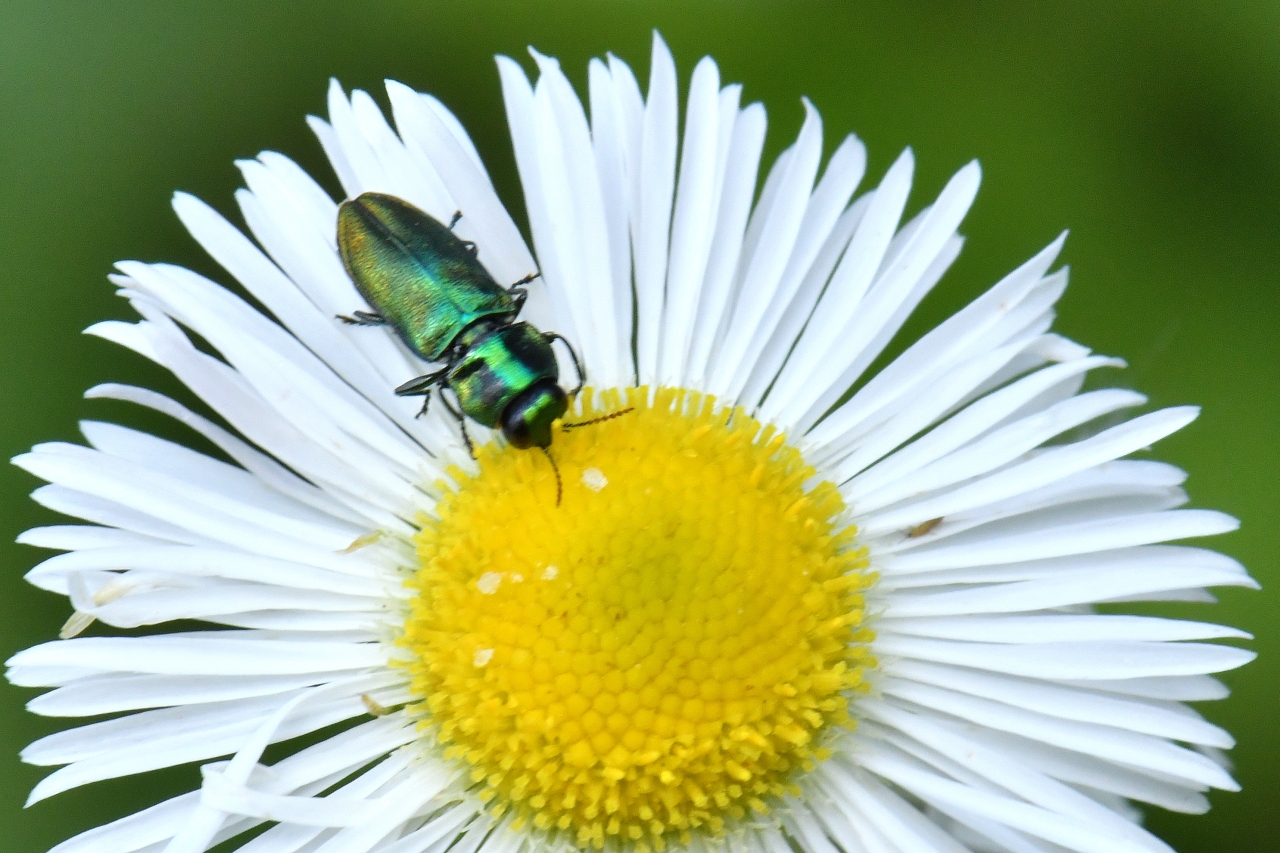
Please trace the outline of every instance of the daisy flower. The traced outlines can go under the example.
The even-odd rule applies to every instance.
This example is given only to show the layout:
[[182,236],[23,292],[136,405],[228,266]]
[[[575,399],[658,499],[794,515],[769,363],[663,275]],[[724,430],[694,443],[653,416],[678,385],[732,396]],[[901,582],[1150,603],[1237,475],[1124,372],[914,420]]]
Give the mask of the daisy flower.
[[[1248,635],[1213,624],[1094,612],[1100,602],[1212,600],[1206,587],[1256,585],[1236,561],[1200,547],[1162,544],[1234,529],[1233,518],[1183,505],[1183,471],[1134,455],[1193,420],[1191,406],[1126,416],[1145,399],[1129,389],[1081,390],[1089,372],[1122,365],[1049,331],[1068,273],[1053,269],[1061,237],[876,372],[869,370],[961,250],[960,224],[980,184],[976,163],[959,170],[934,202],[904,223],[914,155],[905,151],[874,186],[864,186],[865,148],[848,135],[823,165],[823,122],[808,101],[798,139],[761,173],[766,116],[704,58],[694,69],[682,112],[671,53],[655,38],[647,93],[617,57],[591,62],[586,106],[553,59],[535,53],[536,83],[508,58],[497,60],[533,243],[527,246],[460,123],[436,98],[388,83],[394,128],[367,93],[330,87],[328,120],[309,119],[347,195],[389,193],[448,223],[501,284],[539,272],[521,319],[564,336],[581,355],[588,383],[552,434],[564,499],[547,460],[473,424],[474,459],[449,413],[393,392],[429,369],[389,330],[341,325],[334,316],[366,309],[339,259],[336,201],[287,157],[269,152],[239,164],[248,187],[236,193],[248,236],[198,199],[178,193],[173,207],[193,236],[253,301],[179,266],[125,262],[111,279],[142,318],[88,329],[169,369],[215,417],[143,388],[108,383],[87,392],[165,412],[219,448],[219,458],[112,423],[84,422],[86,445],[41,444],[15,462],[44,481],[34,499],[83,523],[33,528],[20,541],[59,552],[29,572],[35,586],[69,596],[74,612],[61,637],[8,660],[13,684],[54,688],[30,702],[32,712],[58,717],[110,716],[33,742],[23,760],[57,768],[33,790],[31,803],[85,784],[196,762],[203,782],[195,789],[59,844],[55,853],[200,853],[230,838],[246,853],[515,853],[601,849],[617,851],[1136,853],[1169,849],[1140,826],[1139,804],[1201,813],[1208,789],[1236,789],[1222,754],[1233,739],[1183,703],[1225,696],[1213,674],[1247,663],[1251,652],[1208,641]],[[132,636],[89,626],[139,627],[199,619],[211,627]],[[264,749],[308,735],[302,746],[267,764]]]

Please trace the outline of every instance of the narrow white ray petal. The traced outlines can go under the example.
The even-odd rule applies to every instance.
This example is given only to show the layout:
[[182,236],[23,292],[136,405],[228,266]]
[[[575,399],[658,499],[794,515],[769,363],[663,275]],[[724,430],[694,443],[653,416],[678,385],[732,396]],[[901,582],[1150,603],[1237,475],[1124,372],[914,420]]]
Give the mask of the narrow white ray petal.
[[[387,81],[386,86],[400,134],[408,153],[436,172],[463,214],[463,222],[476,243],[480,261],[499,283],[514,282],[535,271],[537,266],[514,222],[502,204],[461,126],[439,102],[394,81]],[[538,313],[534,302],[547,299],[542,282],[529,285],[530,300],[525,309],[531,319]],[[545,319],[538,316],[536,324]]]
[[362,90],[353,90],[351,97],[352,110],[362,136],[372,149],[387,175],[388,183],[384,186],[369,186],[370,190],[395,194],[441,221],[447,223],[459,206],[448,190],[435,168],[429,163],[412,157],[401,140],[391,128],[381,110],[368,93]]
[[225,639],[192,639],[170,636],[114,638],[82,638],[41,644],[18,652],[5,663],[10,666],[72,666],[103,671],[188,675],[254,675],[318,673],[383,666],[386,660],[386,650],[377,644],[354,644],[331,642],[306,642],[233,638],[235,632],[220,632],[230,635]]
[[651,384],[660,380],[658,366],[676,168],[678,108],[677,81],[674,60],[664,41],[654,32],[648,95],[645,103],[638,169],[633,186],[638,200],[638,216],[632,223],[633,258],[635,267],[637,372],[641,384]]
[[202,435],[264,484],[305,505],[316,508],[328,515],[361,526],[366,522],[347,506],[336,500],[326,492],[305,481],[265,454],[261,453],[232,434],[173,400],[149,389],[113,383],[105,383],[89,389],[85,394],[86,399],[115,399],[142,405],[172,417]]
[[[1092,553],[1228,532],[1238,528],[1238,521],[1224,514],[1206,510],[1171,510],[1087,521],[1005,536],[995,535],[971,541],[947,542],[935,547],[921,548],[898,555],[888,555],[879,561],[879,568],[886,573],[910,573],[950,567],[960,568],[985,564],[1004,564],[1071,555]],[[1252,585],[1248,577],[1232,581],[1233,585]],[[922,514],[919,522],[935,516]],[[1166,590],[1185,587],[1166,586]]]
[[[805,407],[796,383],[809,382],[818,366],[835,344],[845,338],[846,328],[854,321],[881,263],[902,214],[911,185],[914,168],[914,157],[910,149],[905,149],[890,168],[870,198],[869,205],[813,314],[813,318],[796,344],[774,387],[778,389],[770,398],[770,411],[777,412]],[[818,392],[809,390],[808,399],[813,399]]]
[[[823,443],[848,441],[848,435],[859,435],[858,425],[896,399],[910,396],[912,391],[968,352],[987,350],[1003,344],[1026,322],[1020,315],[1036,316],[1055,301],[1061,290],[1041,278],[1058,255],[1065,239],[1063,235],[964,308],[916,342],[856,393],[853,405],[844,406],[813,431],[810,440]],[[1040,294],[1040,299],[1031,299],[1033,293]]]
[[628,223],[631,207],[629,170],[636,167],[628,162],[631,153],[628,149],[622,112],[624,107],[617,93],[611,71],[600,59],[591,59],[589,66],[589,88],[591,119],[591,134],[608,238],[610,265],[610,282],[613,292],[617,362],[619,366],[619,381],[626,383],[634,380],[635,366],[631,350],[632,310],[633,291],[631,281],[631,243]]
[[463,829],[464,824],[476,814],[478,804],[474,802],[464,802],[453,806],[445,813],[432,817],[425,826],[413,831],[382,849],[379,853],[422,853],[438,842],[456,837]]
[[170,319],[139,304],[149,319],[138,326],[156,360],[171,371],[188,387],[225,418],[244,436],[314,482],[325,484],[332,494],[357,498],[349,504],[367,517],[368,503],[387,511],[374,517],[380,521],[398,510],[406,500],[412,500],[412,490],[397,487],[391,478],[378,476],[378,469],[363,468],[338,457],[316,443],[306,431],[295,427],[283,419],[226,364],[196,350]]
[[[848,208],[849,201],[865,173],[866,157],[865,147],[857,137],[849,135],[833,153],[821,178],[809,199],[794,247],[768,308],[763,315],[760,333],[753,341],[748,356],[753,366],[742,398],[751,404],[757,405],[796,342],[803,324],[808,319],[819,294],[814,284],[807,284],[815,266],[819,269],[815,280],[825,283],[839,257],[826,248],[836,232]],[[835,239],[841,250],[852,235],[852,228],[847,233]],[[816,264],[825,250],[827,255],[821,264]]]
[[317,116],[307,116],[307,122],[320,143],[347,197],[355,197],[362,191],[359,178],[344,152],[332,125]]
[[1200,814],[1208,810],[1208,800],[1200,793],[1208,787],[1170,777],[1157,779],[1147,773],[1123,767],[1104,757],[1097,757],[1057,747],[1035,740],[973,724],[947,722],[970,739],[984,743],[1013,757],[1029,766],[1067,783],[1157,805],[1178,812]]
[[808,853],[839,853],[839,849],[834,845],[832,840],[811,811],[812,805],[807,807],[798,800],[790,799],[787,804],[789,808],[780,815],[783,826],[789,835],[801,844]]
[[1000,731],[1006,731],[1056,746],[1099,757],[1136,768],[1149,770],[1224,790],[1240,790],[1238,786],[1221,767],[1198,753],[1177,746],[1163,739],[1100,725],[1063,720],[944,689],[897,680],[886,680],[884,694]]
[[385,577],[381,567],[352,555],[334,555],[327,557],[322,568],[297,560],[268,558],[223,548],[153,545],[149,546],[124,546],[83,550],[51,557],[30,570],[28,579],[45,589],[48,578],[64,578],[70,573],[97,570],[115,570],[127,565],[131,570],[148,570],[168,573],[174,576],[215,577],[277,585],[286,588],[321,590],[344,595],[377,597],[385,595],[396,580]]
[[218,213],[194,197],[180,193],[174,195],[173,207],[185,226],[208,253],[262,303],[296,336],[314,352],[323,353],[327,363],[354,386],[368,395],[389,387],[390,377],[384,376],[342,333],[332,315],[325,313],[323,305],[316,305],[274,264]]
[[557,63],[534,51],[541,73],[534,95],[536,141],[548,220],[546,232],[555,242],[562,281],[550,280],[548,286],[562,286],[579,334],[577,340],[593,382],[607,387],[615,385],[622,379],[617,361],[614,292],[610,279],[612,271],[604,204],[587,120],[580,103]]
[[419,765],[411,770],[397,788],[378,798],[376,812],[360,824],[342,830],[317,849],[316,853],[364,853],[374,848],[393,831],[408,820],[446,785],[459,771],[454,768],[444,768]]
[[1179,706],[1132,700],[1046,683],[1037,679],[1012,677],[910,660],[903,660],[886,665],[886,671],[898,677],[946,688],[1034,711],[1049,716],[1115,727],[1168,739],[1229,749],[1234,746],[1234,741],[1227,732]]
[[392,185],[392,180],[376,153],[362,134],[351,104],[338,80],[331,78],[328,92],[327,103],[329,111],[329,120],[345,160],[355,177],[359,187],[358,191],[350,194],[354,196],[364,191]]
[[932,384],[924,387],[914,400],[900,409],[863,440],[856,449],[832,468],[831,478],[834,483],[845,483],[934,423],[951,408],[973,387],[1002,368],[1023,350],[1023,344],[1010,344],[956,365],[953,369],[943,374]]
[[1160,700],[1175,701],[1204,701],[1224,699],[1230,692],[1222,682],[1210,675],[1193,676],[1138,678],[1102,681],[1082,680],[1065,680],[1060,683],[1091,689]]
[[[1229,557],[1207,549],[1178,546],[1143,546],[1112,551],[1098,551],[1005,564],[978,565],[901,574],[894,572],[883,577],[876,593],[899,605],[913,601],[913,608],[925,599],[895,590],[991,583],[1006,584],[1021,580],[1064,581],[1085,588],[1094,581],[1094,577],[1110,574],[1123,575],[1132,571],[1139,573],[1135,578],[1147,579],[1146,571],[1161,584],[1160,573],[1184,573],[1173,577],[1174,589],[1220,585],[1248,585],[1251,581],[1243,566]],[[931,590],[935,595],[962,591],[961,590]],[[952,613],[912,613],[916,615],[938,616]],[[1203,583],[1183,583],[1189,579],[1203,578]],[[1065,607],[1064,602],[1042,607]],[[892,565],[892,561],[882,557],[879,562]],[[968,592],[996,592],[995,588]],[[1167,589],[1162,584],[1154,589]],[[1041,605],[1028,610],[1041,610]],[[1134,583],[1126,579],[1123,584]]]
[[882,554],[904,551],[983,525],[989,525],[983,533],[1008,533],[1043,528],[1110,515],[1127,515],[1175,508],[1187,503],[1187,494],[1179,487],[1186,477],[1185,473],[1173,466],[1148,460],[1121,459],[1102,464],[1025,493],[966,511],[951,514],[932,531],[924,535],[893,541],[892,536],[882,540],[875,550]]
[[709,57],[704,57],[695,68],[690,84],[674,209],[659,362],[659,376],[664,385],[680,385],[686,374],[686,359],[692,338],[698,303],[714,235],[720,187],[716,167],[720,148],[719,77],[717,66]]
[[336,250],[336,223],[337,206],[326,190],[290,158],[275,151],[261,151],[256,158],[295,200],[295,206],[301,216],[305,217],[311,228],[324,236]]
[[942,853],[963,853],[964,847],[929,822],[915,809],[904,803],[894,794],[860,773],[851,772],[833,762],[827,762],[818,770],[828,791],[837,796],[837,805],[844,803],[851,805],[867,819],[898,849],[905,851],[938,851]]
[[1127,838],[1121,838],[1091,825],[1012,798],[983,792],[911,765],[888,747],[871,742],[860,756],[860,761],[870,770],[928,802],[935,800],[971,811],[995,821],[1082,853],[1137,853],[1147,848]]
[[[756,185],[756,178],[763,147],[767,122],[764,107],[756,102],[737,112],[725,154],[724,177],[715,231],[701,295],[688,364],[688,375],[695,386],[707,391],[707,376],[713,354],[733,309],[733,288]],[[721,93],[721,110],[736,108],[739,91],[732,86]]]
[[91,592],[82,597],[75,594],[76,588],[72,586],[72,602],[77,611],[93,616],[105,624],[123,628],[133,628],[181,619],[217,620],[239,614],[268,610],[294,610],[317,618],[329,613],[364,614],[361,624],[368,626],[371,640],[376,637],[373,630],[386,610],[386,599],[381,597],[359,598],[320,591],[289,589],[265,585],[212,579],[183,579],[183,587],[133,591],[122,598],[97,606]]
[[1106,807],[999,752],[958,734],[927,714],[909,712],[879,699],[866,702],[867,712],[875,719],[898,732],[885,732],[884,739],[905,752],[929,764],[958,781],[979,788],[974,782],[981,780],[991,783],[993,792],[1009,794],[1060,815],[1071,817],[1128,840],[1149,850],[1169,852],[1170,848]]
[[550,300],[554,322],[548,326],[574,340],[578,337],[573,314],[565,299],[565,294],[558,282],[563,281],[563,264],[557,252],[558,244],[553,237],[555,225],[548,217],[548,195],[557,188],[547,186],[538,151],[538,134],[533,90],[520,66],[508,57],[498,56],[496,60],[502,84],[504,103],[533,239],[538,249],[538,263]]
[[904,320],[900,309],[904,304],[913,307],[923,295],[919,288],[930,289],[959,251],[955,232],[976,196],[981,173],[976,160],[960,170],[948,183],[933,206],[918,218],[918,224],[909,239],[903,238],[901,250],[894,256],[891,246],[885,257],[883,270],[877,273],[858,314],[840,336],[839,353],[828,350],[828,357],[835,359],[834,369],[825,370],[824,377],[839,376],[833,381],[816,383],[819,388],[826,386],[826,390],[796,400],[795,406],[808,409],[799,426],[807,431],[852,384],[883,349]]
[[[68,765],[48,776],[33,789],[28,802],[33,803],[67,790],[97,781],[125,776],[228,754],[241,747],[259,724],[260,718],[204,727],[199,737],[177,735],[151,739],[146,750],[135,746],[103,752]],[[270,730],[273,741],[287,740],[366,713],[363,703],[355,697],[321,703]]]
[[121,528],[130,533],[144,536],[166,543],[180,543],[194,545],[206,545],[215,544],[213,540],[177,525],[167,523],[138,510],[116,502],[57,485],[42,486],[31,493],[32,499],[38,504],[56,512],[104,525]]
[[[624,177],[627,181],[628,223],[638,223],[640,219],[639,175],[641,169],[645,103],[639,84],[629,65],[610,52],[606,57],[614,92],[614,103],[617,110],[619,139],[619,144],[625,171]],[[628,241],[634,245],[634,235],[628,232]]]
[[52,525],[27,529],[15,538],[15,543],[29,545],[35,547],[68,551],[116,547],[160,545],[165,543],[158,539],[129,531],[93,525]]
[[166,675],[103,674],[64,686],[34,698],[25,707],[34,713],[54,717],[93,716],[134,710],[227,701],[262,696],[276,695],[316,684],[328,679],[327,675],[202,676]]
[[789,150],[784,169],[779,172],[775,191],[768,200],[763,196],[752,220],[759,220],[759,235],[754,246],[745,248],[734,307],[724,339],[724,345],[712,363],[711,390],[737,400],[759,352],[767,341],[771,325],[762,330],[761,324],[779,288],[779,282],[787,266],[798,238],[819,166],[822,148],[822,123],[819,115],[807,98],[804,102],[806,117],[796,141]]
[[1257,656],[1254,652],[1229,646],[1188,642],[1180,643],[1114,641],[1022,645],[961,642],[886,634],[877,637],[874,647],[878,654],[936,662],[1022,676],[1055,679],[1097,679],[1189,675],[1220,672],[1240,667]]
[[943,639],[1032,644],[1077,641],[1141,641],[1164,642],[1221,638],[1252,639],[1250,634],[1230,627],[1206,623],[1144,616],[1081,614],[1032,614],[1034,615],[893,618],[888,616],[876,622],[877,633],[886,632]]
[[262,555],[286,560],[295,559],[322,566],[337,562],[335,553],[347,547],[351,541],[340,527],[327,528],[309,525],[244,504],[233,497],[211,491],[90,451],[74,453],[69,446],[55,450],[41,450],[18,457],[14,463],[40,477],[91,495],[118,502],[175,526],[187,529],[201,536]]
[[[287,417],[296,412],[314,431],[331,423],[330,441],[337,441],[338,430],[360,437],[359,441],[411,470],[422,461],[422,448],[389,422],[384,415],[337,377],[324,364],[304,350],[299,343],[228,292],[192,272],[173,266],[123,263],[118,267],[165,304],[166,311],[206,338],[233,366]],[[342,444],[341,453],[355,453],[350,440]]]
[[86,831],[52,848],[48,853],[133,853],[167,841],[174,833],[196,803],[198,792],[190,792],[168,800],[111,823]]
[[[230,781],[244,783],[252,775],[264,750],[298,708],[332,692],[332,688],[321,687],[302,692],[283,705],[243,740],[234,756],[225,766],[223,772]],[[212,842],[225,819],[225,814],[204,804],[202,800],[192,811],[189,817],[165,848],[165,853],[202,853]]]
[[[347,526],[327,513],[318,512],[269,488],[256,476],[238,467],[219,461],[179,444],[158,438],[147,433],[105,422],[80,421],[81,432],[92,447],[106,454],[167,475],[185,477],[198,486],[224,494],[267,511],[296,519],[301,523],[341,528]],[[353,533],[358,533],[359,527],[349,527]]]

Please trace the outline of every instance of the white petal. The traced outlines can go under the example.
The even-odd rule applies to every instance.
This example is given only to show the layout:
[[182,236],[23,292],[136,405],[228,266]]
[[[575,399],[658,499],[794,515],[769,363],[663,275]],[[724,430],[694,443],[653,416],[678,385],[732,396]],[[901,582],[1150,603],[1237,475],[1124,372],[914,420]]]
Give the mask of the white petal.
[[640,385],[659,382],[658,366],[676,167],[678,107],[676,71],[673,58],[665,42],[654,32],[648,96],[645,105],[639,155],[639,168],[634,177],[633,192],[638,202],[638,215],[632,226],[633,256],[635,268],[637,368]]

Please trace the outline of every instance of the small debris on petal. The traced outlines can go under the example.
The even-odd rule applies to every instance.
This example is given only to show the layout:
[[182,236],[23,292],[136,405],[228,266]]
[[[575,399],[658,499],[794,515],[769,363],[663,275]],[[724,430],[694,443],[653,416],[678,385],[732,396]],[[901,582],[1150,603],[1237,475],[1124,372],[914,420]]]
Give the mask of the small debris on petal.
[[476,585],[477,589],[483,594],[490,595],[495,593],[499,587],[503,577],[501,573],[493,572],[486,572],[477,580]]
[[599,492],[608,484],[608,480],[600,469],[592,467],[584,470],[581,477],[583,484],[588,488],[595,492]]
[[72,615],[64,624],[59,633],[60,639],[70,639],[79,635],[93,623],[96,619],[94,615],[81,611],[76,611]]
[[479,667],[483,667],[490,662],[494,654],[494,648],[478,649],[475,653],[473,659],[474,666]]
[[908,529],[907,538],[918,538],[924,536],[938,527],[943,522],[943,517],[938,517],[925,521]]
[[341,553],[348,554],[352,553],[360,549],[373,544],[380,540],[384,536],[384,531],[380,530],[376,530],[372,532],[357,538],[350,543]]
[[558,567],[554,565],[549,565],[543,570],[541,577],[547,580],[552,580],[556,578],[558,574]]

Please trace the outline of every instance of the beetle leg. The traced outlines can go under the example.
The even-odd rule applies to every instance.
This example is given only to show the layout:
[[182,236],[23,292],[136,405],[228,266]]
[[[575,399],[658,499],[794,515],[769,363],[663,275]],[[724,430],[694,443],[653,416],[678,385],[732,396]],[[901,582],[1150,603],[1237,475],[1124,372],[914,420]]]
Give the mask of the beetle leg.
[[515,303],[515,313],[518,314],[522,309],[528,297],[528,292],[518,285],[513,285],[508,291]]
[[379,313],[375,312],[360,310],[352,312],[350,316],[341,314],[335,315],[337,319],[348,325],[369,326],[385,325],[387,322],[386,318]]
[[574,389],[568,393],[571,397],[577,394],[585,386],[585,374],[580,360],[576,352],[571,344],[564,336],[554,332],[547,332],[542,334],[546,341],[550,343],[557,339],[563,342],[570,353],[578,378],[578,382]]
[[535,272],[527,275],[511,285],[508,289],[508,291],[513,293],[516,289],[533,282],[533,281],[541,276],[541,272]]
[[442,393],[441,398],[443,404],[453,417],[457,419],[461,432],[468,449],[470,455],[474,460],[475,456],[474,445],[467,430],[465,420],[465,415],[451,403],[446,396]]
[[432,387],[442,381],[447,373],[448,367],[439,371],[417,377],[399,386],[395,390],[396,396],[410,396],[429,395]]
[[452,230],[463,216],[462,210],[456,210],[453,214],[448,225],[448,229]]

